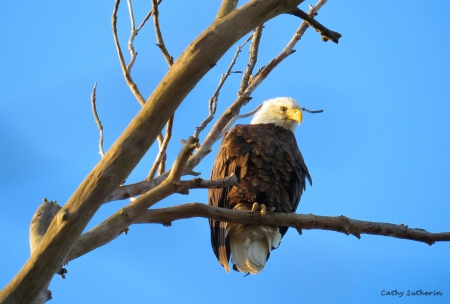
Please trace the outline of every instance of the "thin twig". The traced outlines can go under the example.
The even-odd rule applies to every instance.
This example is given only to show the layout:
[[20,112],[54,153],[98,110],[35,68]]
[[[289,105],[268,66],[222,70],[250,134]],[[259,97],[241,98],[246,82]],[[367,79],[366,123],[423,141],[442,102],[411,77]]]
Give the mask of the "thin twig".
[[154,23],[157,41],[157,45],[160,49],[165,59],[169,66],[169,69],[173,64],[173,58],[169,53],[165,45],[162,35],[159,22],[159,12],[157,0],[152,0],[153,9],[153,13]]
[[103,158],[105,154],[104,152],[103,145],[103,138],[104,140],[103,132],[103,128],[100,119],[99,119],[96,107],[96,93],[97,83],[95,83],[93,89],[91,96],[91,99],[92,109],[95,121],[98,127],[100,133],[99,146],[99,153],[101,156]]
[[[145,17],[139,26],[136,31],[137,31],[136,36],[137,34],[142,28],[148,20],[153,14],[153,7]],[[158,0],[158,6],[162,1],[163,0]]]
[[120,0],[116,0],[114,6],[112,17],[112,25],[113,35],[115,43],[119,58],[119,60],[125,80],[133,94],[141,105],[143,106],[146,102],[144,98],[140,92],[137,86],[134,82],[126,65],[120,45],[119,39],[118,37],[116,23],[117,25],[117,13],[120,2]]
[[162,170],[164,170],[165,164],[165,162],[163,163],[166,153],[168,145],[172,135],[172,129],[174,117],[174,115],[172,115],[170,119],[168,121],[166,127],[166,132],[162,142],[160,145],[159,151],[157,156],[151,169],[146,179],[147,181],[153,179],[156,172],[159,167],[162,168],[159,174],[163,174]]
[[264,27],[264,25],[260,25],[262,26],[257,27],[254,32],[251,45],[250,47],[249,60],[248,64],[243,76],[238,94],[238,96],[247,88],[249,83],[251,80],[252,75],[254,67],[257,61],[259,47],[260,41],[262,35],[262,31]]
[[250,35],[244,42],[242,45],[238,46],[236,51],[230,64],[227,70],[221,77],[219,84],[209,102],[209,115],[196,129],[193,136],[197,138],[202,130],[203,130],[214,117],[216,111],[219,94],[222,87],[230,74],[232,69],[236,62],[238,56],[242,49],[248,42],[252,37],[254,35]]
[[[147,15],[145,17],[137,29],[135,29],[135,24],[133,12],[131,2],[131,0],[127,0],[128,2],[128,6],[130,15],[131,25],[131,32],[130,37],[128,43],[128,49],[130,53],[131,57],[129,64],[127,65],[127,69],[128,73],[131,73],[131,70],[135,62],[138,53],[134,51],[134,39],[145,24],[152,15],[153,13],[153,9],[151,9]],[[158,0],[158,6],[162,1],[163,0]]]
[[[243,114],[237,116],[237,119],[240,119],[248,117],[255,114],[262,106],[262,104],[258,106],[258,107],[251,111],[247,113]],[[302,111],[303,111],[314,114],[317,113],[321,113],[324,111],[322,110],[309,110],[303,107],[302,106]]]
[[314,114],[317,113],[321,113],[324,111],[322,110],[309,110],[305,108],[302,107],[302,111],[303,111]]
[[136,30],[135,29],[135,23],[133,11],[132,4],[131,0],[127,0],[128,7],[129,11],[131,26],[131,32],[130,37],[128,43],[128,50],[131,56],[130,62],[129,63],[126,68],[128,73],[130,73],[136,59],[137,53],[136,51],[135,53],[133,42],[134,44],[134,39],[137,34]]
[[258,106],[258,107],[251,111],[245,114],[239,115],[238,114],[238,119],[240,119],[248,117],[255,114],[262,106],[262,104]]

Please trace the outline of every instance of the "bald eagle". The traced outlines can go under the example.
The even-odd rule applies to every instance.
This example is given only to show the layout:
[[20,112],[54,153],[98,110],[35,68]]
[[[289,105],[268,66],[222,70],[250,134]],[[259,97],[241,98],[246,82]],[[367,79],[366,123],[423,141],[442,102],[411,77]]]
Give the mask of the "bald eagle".
[[[230,209],[238,210],[259,211],[263,216],[266,210],[276,212],[295,212],[305,187],[305,178],[312,184],[311,178],[295,139],[294,132],[297,124],[301,124],[302,118],[301,106],[292,98],[283,97],[268,100],[264,102],[254,116],[249,125],[237,125],[224,136],[212,170],[211,179],[215,180],[223,178],[235,173],[238,178],[238,185],[222,189],[208,189],[209,205]],[[275,227],[263,225],[249,225],[229,223],[210,220],[211,241],[214,252],[220,264],[229,272],[230,254],[233,262],[233,269],[244,273],[257,274],[263,269],[272,249],[277,248],[288,227]]]

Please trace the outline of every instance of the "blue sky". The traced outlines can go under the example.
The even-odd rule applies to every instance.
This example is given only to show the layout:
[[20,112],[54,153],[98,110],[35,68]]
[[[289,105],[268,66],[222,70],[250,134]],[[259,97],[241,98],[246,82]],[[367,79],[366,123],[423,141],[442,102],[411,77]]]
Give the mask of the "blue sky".
[[[332,1],[319,12],[318,21],[343,35],[339,44],[323,43],[314,31],[308,30],[296,47],[297,52],[280,65],[257,90],[243,111],[251,110],[265,99],[281,96],[295,97],[305,108],[325,110],[323,114],[306,114],[295,135],[315,183],[304,194],[297,212],[332,216],[343,215],[356,219],[403,224],[436,232],[449,231],[450,199],[450,102],[450,25],[447,14],[450,4],[444,1],[428,2]],[[105,149],[109,148],[140,109],[123,80],[112,36],[110,21],[113,5],[112,1],[34,2],[25,0],[20,2],[3,1],[0,5],[0,38],[2,42],[0,61],[0,193],[2,200],[0,219],[0,286],[5,286],[29,257],[28,231],[30,219],[44,196],[63,204],[98,161],[98,132],[91,113],[90,96],[94,82],[98,83],[97,97],[98,111],[105,130]],[[410,303],[448,303],[450,299],[450,243],[431,245],[385,237],[362,235],[361,239],[327,231],[305,231],[300,237],[294,229],[289,231],[261,274],[244,278],[238,273],[227,274],[217,262],[210,246],[208,223],[205,219],[175,221],[170,229],[159,225],[131,225],[129,234],[70,263],[66,280],[55,277],[50,287],[54,297],[52,303],[170,303],[239,302],[258,303],[285,302],[322,303],[377,302],[398,303],[399,299],[380,295],[383,290],[413,291],[418,289],[444,292],[442,297],[404,297]],[[162,30],[168,50],[176,58],[190,42],[212,22],[221,1],[179,2],[164,1],[160,8]],[[233,47],[187,97],[176,113],[174,134],[167,160],[172,162],[180,147],[179,139],[188,138],[207,113],[207,102],[235,52]],[[155,44],[153,28],[150,23],[136,38],[135,47],[139,54],[132,74],[144,96],[149,96],[168,68]],[[258,67],[265,65],[282,50],[301,22],[292,16],[283,15],[267,23],[263,33]],[[218,111],[225,109],[236,97],[241,75],[233,73],[220,94]],[[188,202],[207,202],[206,190],[193,190],[189,196],[173,195],[156,206],[162,207]],[[127,181],[138,182],[148,174],[156,150],[152,148]],[[87,228],[93,227],[128,202],[122,201],[104,205]],[[119,13],[119,34],[124,48],[129,34],[128,13],[124,2]],[[208,179],[217,146],[196,169]],[[149,1],[134,4],[136,20],[140,22],[149,9]],[[245,69],[247,50],[243,50],[235,69]]]

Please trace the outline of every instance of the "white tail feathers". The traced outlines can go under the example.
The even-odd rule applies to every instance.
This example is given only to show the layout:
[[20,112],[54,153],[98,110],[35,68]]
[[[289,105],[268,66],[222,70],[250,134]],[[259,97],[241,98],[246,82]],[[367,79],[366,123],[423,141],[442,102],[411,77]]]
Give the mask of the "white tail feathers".
[[231,251],[232,261],[239,271],[247,273],[256,274],[263,270],[268,257],[268,255],[272,248],[276,248],[280,245],[281,235],[277,227],[258,225],[251,225],[229,224],[227,231]]

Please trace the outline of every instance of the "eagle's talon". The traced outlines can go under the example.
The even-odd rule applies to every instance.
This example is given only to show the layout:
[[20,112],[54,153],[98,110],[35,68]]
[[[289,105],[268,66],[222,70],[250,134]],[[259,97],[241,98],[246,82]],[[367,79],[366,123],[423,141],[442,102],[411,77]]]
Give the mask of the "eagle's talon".
[[256,212],[259,208],[260,207],[258,203],[256,202],[254,203],[253,204],[251,210],[251,212]]
[[260,220],[264,219],[263,218],[266,214],[266,208],[265,204],[260,204]]
[[259,209],[260,216],[261,221],[266,214],[266,212],[267,208],[266,208],[265,204],[260,204],[256,202],[252,204],[251,212],[257,212]]

